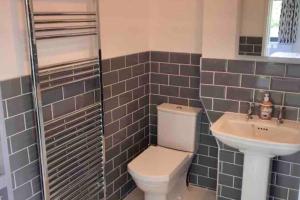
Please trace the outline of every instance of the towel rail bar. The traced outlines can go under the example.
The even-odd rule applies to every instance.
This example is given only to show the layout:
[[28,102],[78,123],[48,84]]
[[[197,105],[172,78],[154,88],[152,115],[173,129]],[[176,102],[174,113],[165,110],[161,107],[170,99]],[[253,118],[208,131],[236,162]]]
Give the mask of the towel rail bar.
[[[82,11],[40,11],[36,10],[33,2],[38,0],[25,0],[25,6],[31,69],[32,94],[36,115],[37,135],[42,191],[42,199],[49,200],[90,200],[97,196],[106,199],[104,172],[105,155],[102,150],[106,149],[104,145],[103,92],[100,41],[98,37],[100,32],[99,21],[99,0],[86,1],[93,5],[86,6],[91,10],[85,11],[86,7],[82,7]],[[60,47],[60,45],[70,45],[72,49],[76,40],[69,39],[79,37],[88,38],[84,42],[90,43],[85,50],[91,55],[85,58],[63,61],[57,59],[56,63],[43,66],[39,64],[40,50],[44,50],[50,46],[42,41],[57,41],[53,48]],[[80,82],[83,89],[78,91],[67,94],[74,84]],[[74,109],[63,104],[68,98],[74,98]],[[46,98],[50,98],[46,105],[42,104]]]

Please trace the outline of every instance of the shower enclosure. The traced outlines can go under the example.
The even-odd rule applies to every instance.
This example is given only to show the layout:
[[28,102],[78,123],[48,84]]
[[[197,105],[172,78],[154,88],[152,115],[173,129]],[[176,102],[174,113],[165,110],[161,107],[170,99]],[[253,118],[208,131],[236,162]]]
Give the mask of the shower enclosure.
[[[103,199],[105,194],[104,189],[103,120],[101,56],[99,33],[99,23],[98,0],[92,0],[88,10],[84,8],[76,11],[60,11],[49,8],[46,12],[36,9],[34,0],[26,0],[25,5],[28,33],[28,44],[30,53],[31,73],[33,98],[36,114],[36,123],[40,161],[41,183],[44,199],[48,200],[53,199]],[[40,65],[41,52],[44,56],[50,43],[52,48],[50,52],[57,52],[69,45],[75,47],[78,40],[81,46],[85,37],[94,45],[84,45],[90,56],[82,56],[76,59],[70,59],[65,56],[60,56],[51,63],[44,62]],[[82,38],[77,40],[73,38]]]

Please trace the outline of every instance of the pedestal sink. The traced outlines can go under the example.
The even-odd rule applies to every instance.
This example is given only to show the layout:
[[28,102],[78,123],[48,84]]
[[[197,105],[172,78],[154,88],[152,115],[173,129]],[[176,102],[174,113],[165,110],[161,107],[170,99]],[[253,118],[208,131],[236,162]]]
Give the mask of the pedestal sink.
[[255,116],[251,119],[247,119],[246,114],[226,113],[211,126],[211,130],[214,136],[223,143],[234,148],[235,148],[244,153],[244,166],[243,173],[242,196],[242,200],[266,200],[268,187],[269,174],[271,158],[277,156],[282,156],[295,153],[300,150],[300,123],[292,121],[285,120],[283,124],[277,124],[276,119],[268,120],[262,120]]

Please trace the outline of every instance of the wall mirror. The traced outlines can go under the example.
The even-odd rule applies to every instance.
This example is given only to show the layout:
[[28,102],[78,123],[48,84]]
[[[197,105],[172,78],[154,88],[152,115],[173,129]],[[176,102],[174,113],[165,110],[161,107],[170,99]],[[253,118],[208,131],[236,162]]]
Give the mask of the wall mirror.
[[240,15],[241,19],[240,33],[238,53],[239,55],[271,57],[278,58],[300,58],[300,0],[243,0],[242,2]]

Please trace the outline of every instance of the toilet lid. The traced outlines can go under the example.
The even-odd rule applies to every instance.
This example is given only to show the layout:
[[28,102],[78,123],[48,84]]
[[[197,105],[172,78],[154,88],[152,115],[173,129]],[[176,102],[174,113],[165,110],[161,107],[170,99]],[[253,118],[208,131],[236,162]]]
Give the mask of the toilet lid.
[[145,180],[152,181],[150,180],[157,181],[168,181],[177,170],[184,164],[188,161],[191,156],[191,153],[166,148],[158,146],[149,146],[145,151],[128,164],[128,169],[131,175]]

